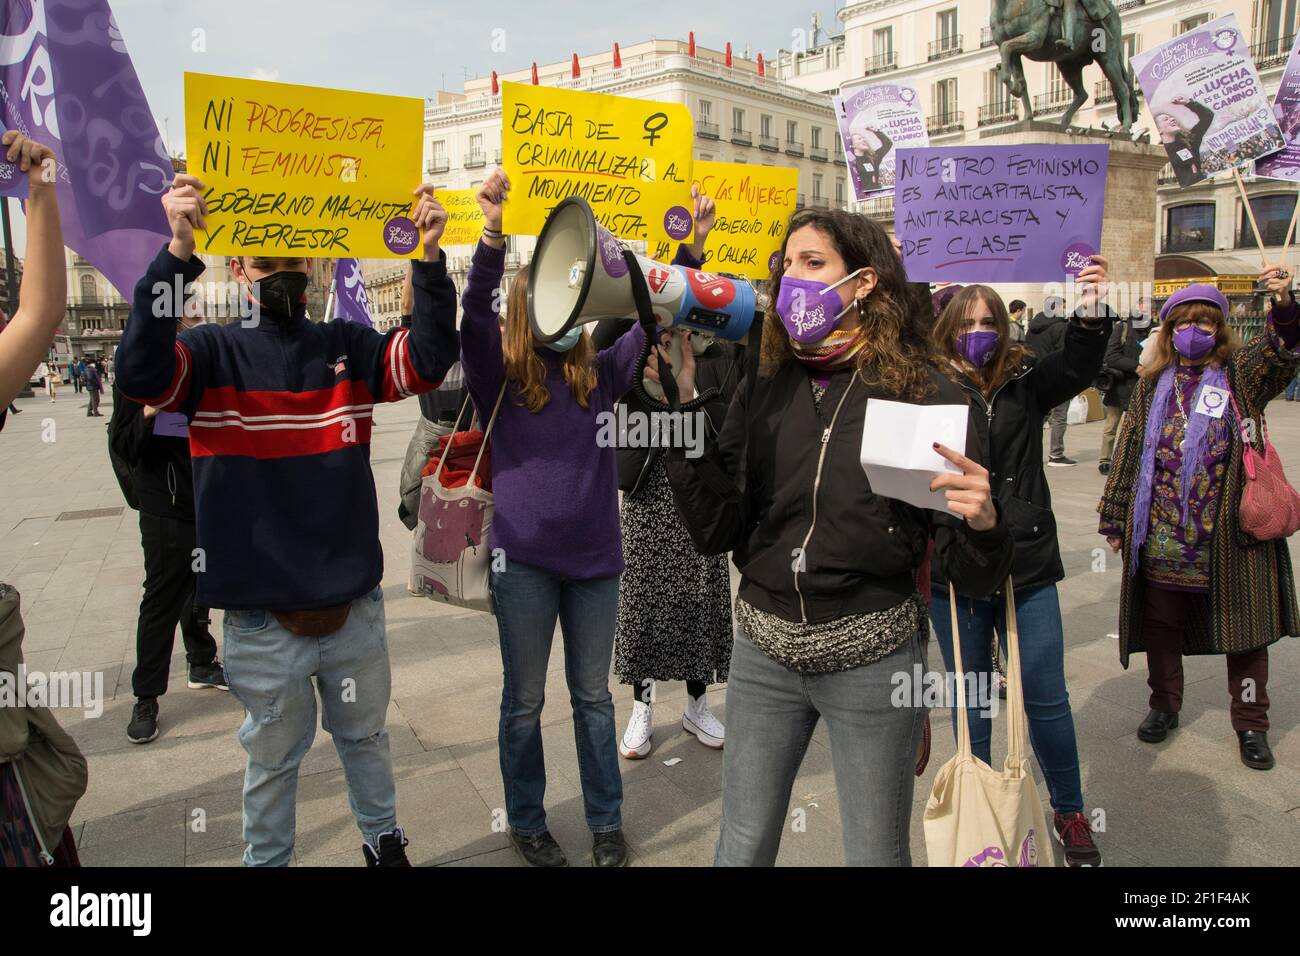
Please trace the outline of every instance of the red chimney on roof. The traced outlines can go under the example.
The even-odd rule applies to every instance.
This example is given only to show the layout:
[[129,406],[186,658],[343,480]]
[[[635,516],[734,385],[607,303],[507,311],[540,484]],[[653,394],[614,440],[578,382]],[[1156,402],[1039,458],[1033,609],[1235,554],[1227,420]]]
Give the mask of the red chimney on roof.
[[575,51],[572,56],[571,76],[576,79],[580,77],[580,67],[578,58]]
[[537,65],[536,62],[533,62],[531,70],[531,80],[533,85],[539,85]]
[[693,58],[696,56],[696,47],[694,34],[692,30],[689,34],[688,51],[689,56]]
[[495,70],[491,74],[491,91],[492,95],[497,95],[499,92],[499,87],[498,76]]
[[620,49],[617,40],[614,44],[613,63],[614,68],[618,69],[622,67]]
[[765,76],[765,68],[763,55],[760,51],[758,55],[757,62],[758,74],[760,77]]
[[725,49],[725,64],[728,68],[732,66],[732,50],[730,41],[727,41]]

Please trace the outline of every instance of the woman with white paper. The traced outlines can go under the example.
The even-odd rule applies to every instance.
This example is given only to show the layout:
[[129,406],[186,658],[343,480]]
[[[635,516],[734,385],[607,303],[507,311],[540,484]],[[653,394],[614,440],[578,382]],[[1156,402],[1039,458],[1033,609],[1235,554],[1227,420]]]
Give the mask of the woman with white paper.
[[[1064,634],[1056,583],[1065,577],[1043,462],[1042,429],[1050,410],[1083,392],[1101,371],[1114,315],[1101,301],[1107,279],[1107,260],[1098,254],[1077,276],[1082,288],[1079,305],[1067,325],[1063,348],[1038,359],[1010,337],[1010,319],[1000,296],[986,285],[968,285],[948,302],[934,328],[934,346],[941,368],[970,396],[989,465],[992,490],[1016,549],[1012,572],[1026,712],[1031,740],[1055,810],[1054,830],[1069,866],[1100,866],[1101,862],[1084,809],[1076,739],[1064,671]],[[1005,650],[1006,628],[1004,596],[975,596],[954,581],[959,597],[958,615],[963,665],[976,675],[976,687],[993,689],[992,641],[995,633]],[[949,591],[943,564],[935,563],[930,614],[947,671],[954,667]],[[973,753],[987,763],[990,759],[992,700],[978,700],[967,694]]]
[[994,508],[974,426],[967,422],[966,456],[933,442],[934,448],[960,470],[935,477],[930,489],[944,492],[947,511],[929,511],[874,493],[860,463],[868,398],[936,405],[966,404],[959,390],[930,367],[922,321],[930,304],[913,296],[889,236],[874,221],[842,211],[803,210],[793,216],[771,282],[772,299],[763,320],[760,355],[748,354],[749,368],[718,437],[701,458],[688,459],[680,448],[667,451],[666,468],[680,514],[701,553],[732,553],[742,577],[734,610],[737,626],[727,695],[721,830],[714,863],[727,866],[774,864],[795,778],[818,720],[827,722],[840,806],[845,860],[850,865],[910,865],[909,831],[915,761],[926,716],[919,686],[899,705],[896,675],[923,671],[928,627],[918,581],[930,541],[964,591],[987,595],[1000,584],[1011,564],[1011,544]]

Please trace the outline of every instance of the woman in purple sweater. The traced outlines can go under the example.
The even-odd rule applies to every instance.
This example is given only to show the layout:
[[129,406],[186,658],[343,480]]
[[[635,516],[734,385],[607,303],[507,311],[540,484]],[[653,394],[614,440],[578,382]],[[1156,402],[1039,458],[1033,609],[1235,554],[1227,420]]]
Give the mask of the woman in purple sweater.
[[587,824],[594,834],[593,861],[596,866],[623,866],[627,860],[621,821],[622,791],[613,703],[608,687],[623,559],[618,507],[616,450],[596,442],[603,418],[633,383],[646,337],[639,323],[598,354],[582,326],[550,345],[536,345],[526,316],[527,269],[516,274],[506,298],[504,331],[499,323],[504,256],[501,207],[511,186],[503,171],[496,170],[476,195],[486,218],[481,242],[475,250],[463,297],[461,360],[466,383],[481,421],[488,421],[504,386],[504,395],[492,433],[492,480],[495,508],[489,539],[494,558],[490,584],[499,629],[504,676],[499,735],[500,759],[512,842],[529,865],[565,866],[566,856],[548,831],[543,803],[546,782],[540,722],[549,656],[557,618],[561,627]]

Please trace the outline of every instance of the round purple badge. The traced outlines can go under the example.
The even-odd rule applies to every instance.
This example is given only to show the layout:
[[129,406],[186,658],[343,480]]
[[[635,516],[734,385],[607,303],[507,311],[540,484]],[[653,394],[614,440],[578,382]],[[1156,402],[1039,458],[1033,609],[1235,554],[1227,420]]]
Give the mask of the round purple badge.
[[664,219],[664,228],[669,237],[679,241],[686,238],[692,230],[692,214],[684,207],[678,205],[670,208],[666,213]]
[[1063,251],[1061,259],[1061,267],[1068,275],[1075,276],[1084,268],[1091,264],[1091,256],[1096,252],[1090,245],[1083,243],[1073,243]]
[[608,276],[612,278],[620,278],[628,273],[628,266],[623,254],[623,249],[616,237],[602,229],[598,228],[597,233],[597,245],[601,263]]
[[419,244],[421,236],[420,229],[413,220],[404,216],[398,216],[390,219],[383,225],[383,236],[385,244],[389,250],[398,255],[406,255],[414,251]]
[[780,253],[779,250],[773,252],[768,261],[769,273],[775,272],[780,262]]

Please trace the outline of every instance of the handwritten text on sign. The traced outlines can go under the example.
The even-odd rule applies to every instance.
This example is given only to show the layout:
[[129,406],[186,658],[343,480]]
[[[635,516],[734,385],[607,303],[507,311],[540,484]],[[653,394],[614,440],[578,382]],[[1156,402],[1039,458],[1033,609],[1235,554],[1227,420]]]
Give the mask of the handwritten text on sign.
[[503,210],[505,233],[538,235],[550,211],[562,200],[575,195],[586,199],[604,228],[625,240],[685,240],[692,232],[690,185],[693,129],[690,112],[684,105],[506,82],[502,88],[503,166],[513,185]]
[[[716,206],[715,223],[705,242],[704,263],[709,271],[733,274],[759,280],[769,279],[776,262],[788,222],[796,207],[798,170],[794,168],[704,161],[695,161],[693,179],[703,194],[714,199]],[[675,253],[670,243],[662,242],[650,246],[651,257],[669,262]]]
[[199,251],[225,255],[368,257],[413,257],[420,246],[420,230],[409,217],[413,190],[419,185],[423,119],[421,100],[191,73],[185,73],[185,106],[189,173],[204,181],[208,210],[206,235],[199,233]]
[[1023,146],[899,148],[897,155],[897,178],[895,194],[895,232],[902,245],[908,277],[915,281],[1007,282],[1050,281],[1077,274],[1099,250],[1104,203],[1108,149],[1107,145]]
[[448,213],[448,221],[443,235],[440,241],[442,245],[474,245],[478,243],[485,223],[485,217],[476,197],[477,189],[463,189],[461,190],[437,190],[435,197]]

